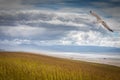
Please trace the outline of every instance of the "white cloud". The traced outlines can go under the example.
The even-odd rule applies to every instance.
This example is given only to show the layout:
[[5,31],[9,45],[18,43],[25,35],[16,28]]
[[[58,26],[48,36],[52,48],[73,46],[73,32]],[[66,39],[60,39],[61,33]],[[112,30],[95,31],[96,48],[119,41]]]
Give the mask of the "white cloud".
[[33,21],[34,20],[30,21],[26,21],[26,23],[45,23],[55,25],[61,25],[70,26],[80,27],[84,27],[88,26],[82,23],[83,22],[79,23],[78,23],[70,21],[63,21],[56,19],[48,21],[41,20],[37,20]]
[[[93,24],[93,22],[96,22],[95,16],[94,18],[93,16],[88,13],[90,12],[86,13],[70,13],[69,11],[69,14],[66,10],[66,12],[61,11],[63,12],[59,12],[59,11],[55,13],[54,12],[55,17],[54,15],[53,17],[50,21],[48,20],[49,21],[44,21],[40,20],[40,22],[52,24],[61,25],[75,26],[80,27],[86,27],[87,26],[86,23],[89,24]],[[103,20],[104,18],[106,23],[107,21],[107,24],[111,26],[113,30],[120,30],[117,28],[120,28],[120,22],[119,24],[120,18],[119,20],[120,14],[119,16],[120,10],[119,12],[120,8],[119,10],[120,7],[116,7],[112,8],[103,8],[106,10],[101,9],[103,10],[103,13],[101,13],[105,15],[101,15],[98,13],[102,18],[103,16]],[[112,16],[113,17],[109,18],[104,17],[108,14]],[[52,12],[48,14],[53,14]]]
[[37,40],[33,41],[32,45],[33,44],[40,46],[44,46],[55,45],[71,45],[71,41],[64,40],[60,39],[61,40],[40,40],[42,41]]
[[87,26],[82,22],[85,21],[87,22],[87,20],[89,24],[91,22],[89,21],[95,17],[91,17],[90,15],[83,13],[85,14],[81,13],[77,13],[65,12],[59,11],[59,10],[55,12],[56,11],[49,10],[51,11],[41,10],[28,10],[22,11],[22,10],[18,12],[17,13],[17,14],[21,14],[19,13],[26,15],[24,14],[30,15],[30,20],[25,21],[25,23],[28,23],[26,24],[31,23],[46,23],[56,25],[60,25],[73,26],[82,27]]
[[[26,42],[23,40],[14,40],[10,41],[11,43],[14,42],[16,42],[12,44],[22,44],[26,43],[38,45],[38,46],[43,45],[92,45],[103,46],[107,46],[120,47],[119,42],[120,44],[120,37],[119,39],[120,33],[120,32],[116,32],[112,33],[105,31],[104,31],[104,29],[100,27],[103,31],[99,30],[101,29],[95,29],[98,27],[92,23],[91,23],[94,18],[93,16],[89,15],[89,13],[76,13],[60,11],[59,10],[55,12],[56,11],[38,10],[22,10],[17,12],[13,14],[17,17],[17,14],[28,15],[30,15],[28,20],[25,20],[25,23],[34,23],[37,25],[41,24],[45,24],[48,26],[44,28],[44,26],[34,27],[34,24],[33,27],[27,25],[21,25],[19,20],[18,23],[19,25],[15,27],[11,26],[1,26],[0,29],[0,33],[3,33],[1,34],[14,37],[18,36],[19,37],[33,37],[35,36],[40,37],[42,36],[39,36],[43,34],[43,36],[51,37],[51,40],[45,40],[39,39],[41,40],[35,40]],[[113,21],[113,18],[108,18],[104,17],[105,21],[110,25],[112,29],[118,29],[118,26],[115,26],[120,24],[115,18]],[[73,27],[72,29],[74,30],[66,30],[66,25],[67,27],[71,26]],[[55,39],[56,36],[62,36],[58,39]],[[9,43],[10,42],[8,41],[3,42],[5,43]],[[54,25],[51,28],[50,24]],[[77,28],[79,30],[73,29],[77,27]],[[63,36],[63,33],[67,33],[65,34]],[[59,30],[60,32],[59,34],[58,35]],[[46,29],[49,28],[50,26],[50,29]],[[49,35],[54,34],[51,36]],[[59,24],[61,26],[58,26]],[[59,29],[60,29],[62,30],[60,31]],[[55,32],[55,34],[52,33]],[[12,13],[7,13],[10,14]],[[21,22],[23,21],[22,19]],[[58,28],[56,27],[60,27]],[[68,27],[67,29],[69,29]],[[45,33],[45,36],[44,34]]]
[[37,40],[21,39],[16,39],[10,40],[4,39],[6,40],[0,40],[0,44],[3,45],[9,45],[14,46],[27,44],[30,45],[44,46],[59,45],[74,45],[78,46],[79,44],[79,46],[84,45],[99,46],[103,46],[116,47],[120,47],[120,37],[109,37],[111,36],[106,37],[102,34],[98,32],[88,31],[90,32],[83,32],[73,31],[71,32],[64,37],[58,40]]
[[36,40],[22,39],[15,39],[17,38],[10,40],[4,39],[6,40],[0,40],[0,44],[3,45],[9,45],[14,46],[27,44],[30,45],[44,46],[55,45],[70,45],[71,43],[71,41],[61,40]]
[[[65,12],[59,11],[59,10],[55,12],[56,11],[48,10],[50,11],[44,10],[20,10],[18,11],[1,11],[1,14],[0,15],[3,16],[9,16],[11,17],[12,15],[12,18],[15,18],[15,22],[19,23],[17,24],[23,23],[23,22],[27,24],[30,23],[37,23],[35,24],[40,23],[46,23],[55,25],[59,25],[74,26],[83,27],[87,25],[83,23],[86,22],[90,24],[93,18],[94,21],[94,17],[90,16],[89,13],[86,13],[82,14],[84,13],[79,13]],[[20,16],[24,16],[23,17],[21,20]],[[28,17],[25,16],[27,15]],[[7,15],[4,15],[5,14]]]
[[97,46],[95,45],[103,46],[120,47],[120,37],[112,37],[108,35],[109,36],[105,36],[105,35],[101,33],[96,31],[83,32],[79,31],[81,32],[77,31],[73,31],[69,33],[63,38],[65,42],[66,41],[71,41],[70,46],[72,42],[72,45],[92,45]]
[[27,44],[31,44],[31,41],[26,39],[21,40],[23,39],[14,39],[10,40],[4,39],[6,40],[0,40],[0,44],[3,45],[16,45]]
[[99,37],[102,36],[99,32],[95,32],[91,31],[87,32],[82,31],[78,32],[80,31],[72,31],[69,33],[68,34],[65,38],[64,36],[64,39],[69,40],[71,40],[74,46],[75,45],[87,45],[96,44],[96,45],[98,44],[94,42],[99,42],[95,40],[99,40]]
[[100,46],[109,46],[116,47],[120,47],[120,37],[116,38],[117,37],[109,37],[101,39],[100,44]]
[[7,36],[18,37],[29,37],[32,36],[30,37],[42,34],[45,30],[44,28],[37,27],[33,27],[24,25],[20,25],[15,27],[10,26],[6,26],[0,27],[0,29],[1,33]]

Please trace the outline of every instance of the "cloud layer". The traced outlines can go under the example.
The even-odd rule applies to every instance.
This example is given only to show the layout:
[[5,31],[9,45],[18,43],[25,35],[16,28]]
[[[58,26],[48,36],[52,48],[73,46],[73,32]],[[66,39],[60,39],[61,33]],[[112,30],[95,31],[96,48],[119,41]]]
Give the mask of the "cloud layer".
[[[53,46],[60,45],[67,46],[84,46],[101,46],[114,47],[118,47],[120,48],[120,11],[119,1],[117,0],[102,1],[100,0],[96,1],[92,1],[86,0],[81,2],[81,0],[56,0],[8,0],[10,1],[4,0],[0,0],[0,45],[5,48],[9,48],[13,47],[16,48],[28,46],[28,47],[37,46],[38,48],[41,46]],[[88,13],[91,9],[100,15],[110,27],[110,28],[114,30],[114,32],[112,33],[108,31],[102,26],[100,24],[96,24],[96,19]]]
[[[40,45],[90,45],[105,46],[120,47],[119,42],[120,44],[120,33],[118,32],[112,33],[106,30],[105,28],[98,24],[94,24],[94,23],[96,20],[95,18],[88,13],[84,13],[82,12],[78,14],[78,13],[67,12],[63,12],[63,10],[54,11],[52,10],[46,11],[48,10],[22,10],[16,11],[16,9],[13,13],[13,11],[7,11],[3,10],[1,11],[0,12],[0,18],[0,37],[4,39],[1,40],[2,43],[13,42],[17,44],[26,44],[25,40],[26,41],[27,40],[31,43],[29,44]],[[107,20],[106,21],[112,22],[108,25],[113,25],[118,24],[119,26],[119,23],[113,20],[114,21],[110,21],[113,19],[109,18],[107,18],[103,17]],[[114,29],[118,28],[118,26],[114,26]],[[6,36],[8,40],[6,41]],[[113,28],[112,26],[111,28]],[[11,39],[12,37],[12,41]]]

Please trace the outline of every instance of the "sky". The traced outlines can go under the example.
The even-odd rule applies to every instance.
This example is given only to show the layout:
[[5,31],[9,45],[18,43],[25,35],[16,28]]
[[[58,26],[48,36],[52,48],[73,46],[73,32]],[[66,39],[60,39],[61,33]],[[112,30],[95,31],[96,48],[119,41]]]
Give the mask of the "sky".
[[[11,50],[26,50],[30,51],[35,50],[53,50],[66,51],[65,49],[67,48],[67,51],[83,51],[94,51],[93,49],[96,47],[98,52],[103,51],[113,51],[118,50],[116,51],[120,52],[120,1],[118,0],[0,0],[0,49]],[[107,23],[114,32],[110,32],[101,25],[96,23],[96,18],[89,14],[90,9],[91,10],[95,12],[100,16],[101,16],[103,20]],[[104,50],[102,49],[100,48],[104,48]]]

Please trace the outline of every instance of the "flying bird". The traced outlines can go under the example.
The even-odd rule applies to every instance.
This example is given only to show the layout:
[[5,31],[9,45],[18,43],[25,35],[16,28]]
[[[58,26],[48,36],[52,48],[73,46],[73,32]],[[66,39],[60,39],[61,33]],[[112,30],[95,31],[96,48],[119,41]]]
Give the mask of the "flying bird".
[[113,32],[113,30],[109,28],[109,27],[106,23],[106,22],[101,19],[101,17],[92,11],[90,11],[90,14],[96,17],[98,23],[100,23],[106,28],[110,31]]

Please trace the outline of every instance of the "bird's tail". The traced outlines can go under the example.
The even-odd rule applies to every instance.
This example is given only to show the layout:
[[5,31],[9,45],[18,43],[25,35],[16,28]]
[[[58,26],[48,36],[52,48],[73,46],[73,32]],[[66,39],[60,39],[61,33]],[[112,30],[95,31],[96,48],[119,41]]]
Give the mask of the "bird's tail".
[[120,29],[112,29],[111,31],[111,29],[108,31],[115,32],[120,32]]
[[114,32],[112,29],[109,29],[109,31]]

